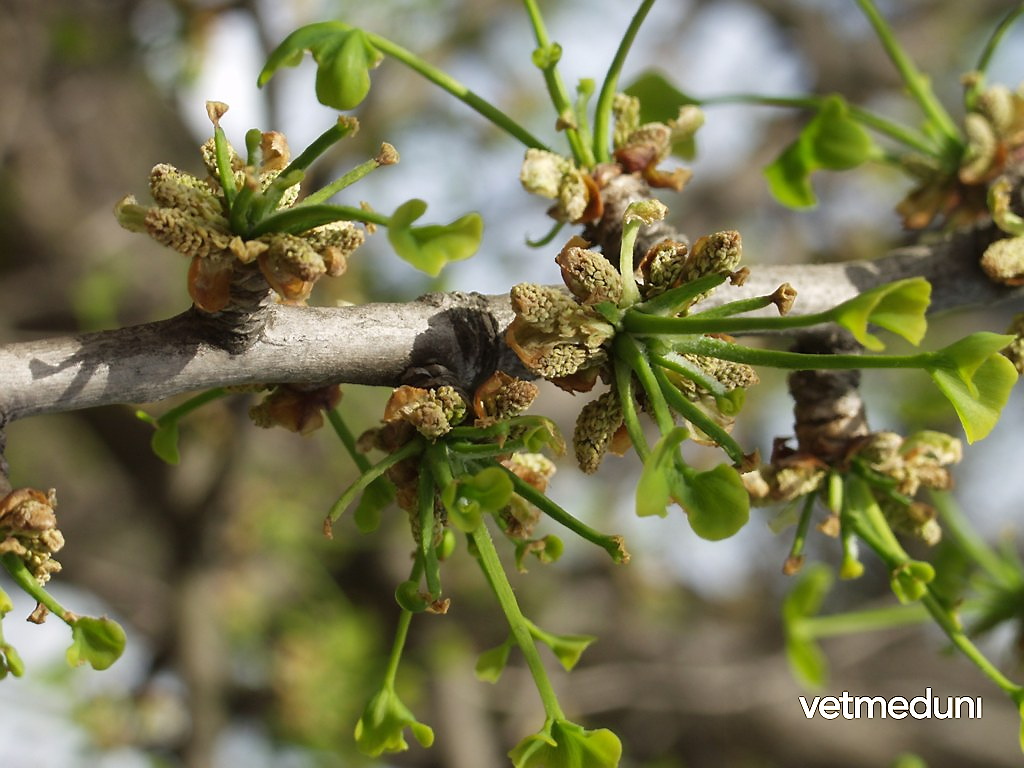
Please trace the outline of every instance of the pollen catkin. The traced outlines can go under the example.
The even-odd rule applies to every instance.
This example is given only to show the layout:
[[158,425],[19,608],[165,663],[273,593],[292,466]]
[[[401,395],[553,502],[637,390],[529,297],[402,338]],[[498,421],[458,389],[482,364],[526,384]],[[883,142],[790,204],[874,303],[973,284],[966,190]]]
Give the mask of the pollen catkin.
[[329,276],[336,277],[344,273],[347,267],[347,260],[351,255],[365,240],[365,234],[350,221],[338,221],[315,228],[301,235],[322,258],[326,272]]
[[540,353],[531,367],[539,375],[545,378],[559,378],[571,376],[583,368],[598,363],[604,362],[605,357],[601,351],[590,351],[578,344],[566,342],[556,342]]
[[323,258],[304,237],[282,233],[275,233],[262,239],[269,244],[267,256],[285,271],[305,282],[313,282],[326,272]]
[[581,239],[575,238],[556,256],[556,262],[560,267],[564,283],[581,304],[588,306],[607,301],[617,303],[622,296],[623,286],[619,273],[603,255],[573,244]]
[[228,252],[232,236],[229,232],[215,228],[177,208],[152,207],[148,210],[144,218],[144,223],[147,233],[156,241],[190,257],[207,258],[214,256],[220,256]]
[[499,388],[494,397],[495,419],[500,421],[519,415],[529,407],[538,394],[538,389],[533,383],[518,379],[513,380]]
[[582,217],[589,202],[589,193],[581,171],[566,158],[546,150],[531,148],[526,151],[520,173],[520,182],[527,192],[558,201],[553,212],[558,219],[565,221],[575,221]]
[[723,231],[702,237],[693,246],[691,256],[687,259],[683,273],[683,282],[690,282],[706,275],[735,271],[739,265],[742,255],[741,237],[737,231]]
[[1004,285],[1013,286],[1024,284],[1024,237],[1007,237],[991,243],[985,250],[981,259],[981,266],[986,275],[993,281]]
[[570,161],[560,155],[541,149],[531,148],[526,151],[520,174],[521,185],[529,192],[549,199],[553,199],[558,196],[563,176],[573,168]]
[[651,298],[681,283],[686,269],[688,246],[683,242],[666,239],[652,246],[641,262],[640,269],[644,279],[644,298]]
[[979,94],[975,106],[975,110],[986,118],[991,124],[997,135],[1002,136],[1011,130],[1015,119],[1016,107],[1014,94],[1008,87],[1002,84],[994,84],[983,91]]
[[981,183],[989,173],[996,159],[999,141],[992,123],[984,115],[973,112],[967,114],[964,120],[964,129],[967,139],[967,145],[959,171],[959,177],[962,182],[969,184]]
[[416,430],[429,439],[434,440],[445,434],[464,419],[466,414],[466,403],[454,388],[446,386],[428,390],[409,387],[400,388],[395,392],[402,394],[402,402],[395,410],[388,414],[388,421],[402,420],[413,426]]
[[573,437],[574,450],[580,469],[589,474],[596,472],[607,450],[612,438],[623,423],[623,416],[617,393],[611,389],[585,405],[578,416]]
[[613,144],[616,149],[626,145],[628,139],[639,126],[640,100],[636,97],[622,93],[618,93],[613,97],[612,110],[614,121]]
[[161,207],[179,209],[199,219],[210,221],[227,229],[227,223],[224,218],[220,201],[206,182],[190,174],[185,173],[168,164],[158,164],[151,170],[149,178],[150,193],[156,203]]
[[541,332],[551,333],[556,332],[566,316],[572,316],[576,313],[577,305],[570,295],[556,288],[528,283],[514,285],[510,292],[510,302],[517,316]]
[[693,361],[722,384],[726,391],[731,391],[738,388],[746,389],[757,384],[759,380],[758,374],[754,368],[746,364],[705,356],[692,356]]
[[55,512],[56,496],[52,489],[46,494],[31,488],[23,488],[12,491],[0,501],[0,554],[12,554],[22,559],[29,571],[39,584],[45,584],[52,574],[61,571],[61,564],[52,557],[64,546],[64,537],[58,529]]

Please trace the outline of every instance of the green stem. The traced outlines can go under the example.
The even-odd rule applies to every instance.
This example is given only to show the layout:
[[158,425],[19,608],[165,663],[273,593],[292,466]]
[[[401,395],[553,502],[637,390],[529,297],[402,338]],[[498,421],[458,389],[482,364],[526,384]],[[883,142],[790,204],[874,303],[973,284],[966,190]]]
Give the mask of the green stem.
[[[809,327],[831,321],[834,311],[828,310],[811,314],[768,317],[746,317],[718,316],[715,310],[683,317],[668,317],[627,310],[623,318],[623,329],[632,333],[651,335],[672,334],[702,334],[717,333],[736,334],[756,331],[775,332],[797,328]],[[769,298],[762,306],[770,302]]]
[[636,304],[631,307],[635,312],[651,315],[673,315],[681,311],[690,304],[698,296],[722,284],[730,276],[726,273],[714,273],[680,285],[643,302]]
[[278,178],[285,177],[290,173],[296,171],[304,171],[310,167],[314,161],[327,151],[331,147],[343,138],[354,132],[358,124],[351,118],[339,118],[334,124],[327,129],[311,143],[283,169]]
[[378,212],[355,207],[320,203],[307,205],[304,201],[292,207],[277,211],[259,221],[251,230],[250,237],[254,238],[269,232],[290,232],[294,234],[306,231],[315,227],[341,220],[356,221],[388,227],[392,218]]
[[787,561],[794,563],[794,571],[799,568],[803,561],[803,553],[816,501],[816,494],[811,493],[806,495]]
[[539,509],[543,513],[553,520],[584,539],[604,549],[616,563],[628,563],[629,557],[624,548],[622,536],[603,534],[590,527],[570,514],[542,492],[532,486],[506,467],[495,462],[493,466],[498,466],[510,477],[516,494]]
[[[419,558],[424,572],[428,592],[432,600],[437,600],[440,596],[441,592],[438,557],[434,542],[435,506],[436,489],[433,476],[430,472],[420,472],[418,487],[419,543]],[[429,446],[428,453],[432,452],[435,446]]]
[[[925,584],[925,592],[920,601],[956,648],[984,674],[1019,704],[1024,700],[1024,686],[1013,683],[993,665],[965,634],[956,616],[946,608],[936,594],[932,584]],[[872,503],[859,510],[862,514],[848,514],[848,521],[858,535],[883,561],[892,572],[909,562],[910,558],[896,539],[877,505]]]
[[171,409],[156,419],[157,426],[164,426],[178,421],[193,411],[213,401],[229,394],[226,389],[218,387],[206,391],[191,398]]
[[532,148],[547,149],[546,145],[505,113],[441,70],[431,65],[408,50],[384,38],[372,33],[366,34],[374,47],[404,64],[455,97],[528,147]]
[[878,11],[873,0],[855,0],[867,17],[887,54],[899,72],[907,88],[927,118],[946,138],[951,145],[962,146],[963,140],[955,123],[932,91],[928,79],[918,70],[896,39],[886,21]]
[[241,188],[236,195],[230,209],[229,216],[229,226],[232,232],[243,236],[247,235],[249,229],[250,215],[258,186],[258,182],[250,177],[246,179]]
[[382,475],[391,467],[403,460],[423,450],[423,444],[421,440],[414,439],[367,470],[350,486],[341,495],[332,506],[327,517],[327,522],[331,523],[337,520],[342,513],[369,484],[378,477]]
[[13,580],[21,589],[51,612],[70,626],[75,622],[76,616],[66,609],[41,586],[37,580],[29,571],[23,560],[16,554],[9,552],[0,556],[0,561]]
[[811,637],[820,638],[890,629],[897,627],[922,623],[930,618],[930,614],[926,607],[918,603],[908,605],[891,605],[879,608],[826,616],[809,617],[801,620],[800,627]]
[[541,248],[552,243],[565,225],[565,221],[556,221],[550,230],[544,235],[540,239],[534,240],[527,238],[524,243],[531,248]]
[[230,213],[237,193],[228,142],[225,133],[218,123],[214,130],[214,145],[216,166],[219,180],[227,207],[227,212]]
[[944,531],[948,534],[972,561],[976,563],[999,584],[1007,585],[1007,567],[995,552],[980,538],[949,493],[932,491],[930,497],[941,518]]
[[534,642],[529,623],[522,613],[501,563],[486,524],[482,523],[470,535],[476,549],[479,563],[506,617],[511,633],[524,656],[540,696],[547,721],[566,719]]
[[706,390],[715,397],[726,397],[728,393],[723,385],[714,377],[707,373],[691,362],[675,352],[669,352],[665,354],[650,353],[650,359],[659,367],[664,368],[692,381],[697,385]]
[[[557,62],[553,62],[549,65],[540,67],[553,105],[562,122],[575,120],[570,98],[557,69]],[[535,0],[522,0],[540,51],[547,51],[552,46],[542,16]],[[584,144],[575,125],[566,125],[565,130],[566,136],[576,163],[581,167],[593,167],[594,159],[589,147]]]
[[702,431],[712,440],[723,449],[736,465],[742,465],[745,458],[743,450],[737,442],[718,424],[691,402],[674,386],[660,367],[653,367],[653,373],[660,386],[661,391],[671,407],[685,419]]
[[380,163],[375,159],[370,159],[354,168],[334,181],[309,195],[303,200],[303,204],[311,205],[324,202],[338,192],[355,183],[373,171],[380,167]]
[[928,593],[922,597],[921,602],[957,649],[984,674],[1019,705],[1024,703],[1024,687],[1009,680],[977,647],[963,631],[958,621],[943,605],[930,585],[927,585]]
[[389,690],[393,690],[396,680],[399,666],[413,615],[412,611],[402,608],[400,614],[393,644],[386,668],[383,686]]
[[357,449],[356,440],[337,408],[333,408],[327,412],[328,420],[334,431],[341,441],[360,472],[364,473],[371,469],[371,465],[367,457]]
[[1015,8],[1011,9],[999,23],[987,41],[980,56],[975,69],[982,77],[982,82],[991,60],[1003,37],[1016,21],[1024,12],[1024,3],[1019,3]]
[[425,453],[425,461],[433,477],[435,488],[446,489],[454,480],[451,465],[448,459],[446,446],[443,442],[429,445]]
[[620,241],[619,269],[622,286],[622,294],[618,303],[618,308],[627,308],[639,302],[640,296],[635,277],[634,248],[636,239],[643,222],[638,218],[627,215],[624,222],[623,231]]
[[[924,134],[858,106],[846,103],[846,107],[851,118],[880,134],[888,137],[912,149],[932,157],[938,157],[935,147]],[[698,100],[700,106],[713,106],[717,104],[746,104],[804,109],[820,110],[828,97],[814,96],[799,97],[773,96],[754,94],[739,93],[735,94],[725,94]]]
[[649,362],[645,351],[630,335],[621,334],[615,338],[614,345],[615,356],[621,358],[632,368],[644,390],[652,410],[656,423],[663,434],[668,434],[675,425],[670,410]]
[[616,359],[613,364],[615,376],[616,390],[623,416],[623,421],[630,439],[639,458],[645,462],[651,453],[646,440],[637,412],[633,386],[632,369],[625,361]]
[[725,303],[720,306],[694,313],[691,317],[698,317],[707,319],[727,317],[759,310],[772,306],[777,306],[778,299],[775,293],[767,295],[758,296]]
[[634,41],[638,31],[656,0],[642,0],[623,36],[603,82],[596,105],[593,144],[593,152],[598,162],[608,162],[610,158],[610,127],[613,102],[620,73],[626,57]]
[[735,362],[794,370],[825,370],[926,368],[934,357],[934,353],[920,353],[912,355],[869,355],[800,353],[785,351],[750,348],[715,338],[703,336],[697,337],[686,336],[674,340],[666,337],[675,351],[685,354],[705,355]]

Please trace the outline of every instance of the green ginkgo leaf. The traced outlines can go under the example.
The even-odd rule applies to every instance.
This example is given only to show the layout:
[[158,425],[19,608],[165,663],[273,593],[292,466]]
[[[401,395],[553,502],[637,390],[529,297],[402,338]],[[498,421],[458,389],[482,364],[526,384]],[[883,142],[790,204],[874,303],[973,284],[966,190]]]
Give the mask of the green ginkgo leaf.
[[0,679],[3,679],[8,673],[16,677],[22,677],[24,674],[24,663],[16,649],[10,644],[0,642]]
[[788,147],[770,164],[763,171],[771,193],[781,204],[794,209],[811,208],[818,202],[810,182],[810,174],[814,169],[805,146],[798,141]]
[[691,527],[696,534],[705,540],[716,541],[730,537],[739,531],[749,520],[749,496],[738,472],[732,467],[723,464],[702,473],[686,467],[673,487],[673,496],[686,512]]
[[154,432],[150,440],[151,449],[155,455],[166,463],[172,465],[177,465],[180,461],[178,419],[158,419],[139,409],[135,414],[138,419],[147,423],[154,427]]
[[587,731],[577,724],[561,719],[548,722],[543,730],[522,740],[509,754],[515,768],[614,768],[618,766],[622,751],[621,743],[614,733],[606,729]]
[[636,514],[642,517],[655,515],[663,517],[667,515],[667,508],[672,499],[672,492],[678,471],[675,466],[675,455],[677,447],[690,435],[685,427],[676,427],[659,439],[645,463],[637,484],[635,495],[636,503]]
[[809,145],[811,162],[817,168],[832,170],[846,170],[854,168],[862,164],[870,158],[876,150],[871,137],[861,125],[849,116],[849,111],[845,102],[837,96],[832,96],[826,100],[816,116],[806,127],[802,139]]
[[483,232],[483,220],[478,213],[467,214],[446,225],[428,225],[416,228],[411,225],[426,212],[427,205],[423,200],[413,199],[400,206],[394,213],[388,226],[388,239],[397,254],[418,269],[432,276],[437,276],[447,263],[465,259],[473,255],[479,247]]
[[97,618],[84,616],[76,618],[72,625],[72,634],[73,642],[66,652],[67,663],[72,667],[88,662],[95,670],[106,670],[123,654],[126,642],[126,636],[122,626],[107,617]]
[[376,530],[380,523],[381,513],[393,500],[395,496],[395,487],[386,477],[378,477],[367,486],[362,495],[353,516],[357,529],[362,533],[370,533]]
[[874,352],[885,348],[883,342],[867,330],[869,323],[884,328],[902,337],[916,345],[923,339],[927,329],[926,311],[930,303],[931,285],[925,278],[915,277],[884,284],[864,292],[834,308],[829,314],[832,320],[849,330],[860,344]]
[[804,629],[804,620],[816,616],[834,580],[831,571],[824,564],[815,564],[805,570],[798,582],[783,601],[782,614],[786,638],[785,645],[787,660],[794,675],[801,683],[812,688],[823,685],[827,677],[828,666],[826,657],[818,644]]
[[355,728],[355,736],[357,747],[362,753],[371,757],[377,757],[386,752],[400,752],[409,749],[404,737],[404,729],[408,727],[418,742],[425,747],[429,747],[433,743],[434,735],[430,727],[417,721],[411,711],[405,706],[391,687],[385,686],[376,693],[369,701]]
[[828,660],[819,644],[812,639],[787,637],[785,644],[786,657],[792,674],[800,683],[809,688],[819,688],[825,684],[828,676]]
[[570,671],[575,667],[586,648],[596,641],[596,637],[588,635],[551,635],[551,641],[547,643],[565,670]]
[[497,682],[507,664],[511,649],[511,642],[505,642],[498,646],[481,653],[477,660],[475,667],[475,677],[484,682]]
[[1018,378],[1016,367],[999,352],[1016,337],[979,331],[933,354],[927,370],[938,388],[953,406],[962,424],[969,443],[982,439],[989,434],[996,424]]
[[847,170],[859,166],[878,153],[878,149],[867,132],[849,113],[849,108],[841,98],[834,96],[824,100],[813,118],[804,128],[797,140],[790,144],[773,163],[766,167],[764,172],[772,193],[782,204],[795,208],[813,207],[817,200],[810,183],[810,175],[817,170]]
[[370,42],[365,32],[339,22],[322,22],[300,28],[287,37],[270,55],[256,82],[261,88],[281,66],[295,66],[300,62],[304,51],[309,50],[317,64],[316,82],[315,87],[318,100],[324,105],[341,110],[353,109],[364,100],[370,89],[370,71],[379,64],[383,56]]

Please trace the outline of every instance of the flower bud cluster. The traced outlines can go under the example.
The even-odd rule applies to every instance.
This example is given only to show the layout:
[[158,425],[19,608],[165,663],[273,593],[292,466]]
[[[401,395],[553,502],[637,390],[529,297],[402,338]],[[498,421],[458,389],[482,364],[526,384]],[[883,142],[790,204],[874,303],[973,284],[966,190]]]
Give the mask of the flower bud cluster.
[[532,403],[538,393],[538,389],[533,383],[512,377],[501,371],[497,371],[482,384],[478,388],[474,394],[473,407],[476,418],[474,425],[484,427],[515,417],[525,411]]
[[286,384],[280,384],[258,404],[252,407],[249,412],[250,419],[258,427],[267,428],[278,426],[303,435],[309,434],[323,426],[324,420],[323,413],[334,408],[340,402],[342,394],[339,386],[333,385],[312,389]]
[[[885,486],[890,492],[875,494],[878,503],[894,529],[916,536],[932,546],[940,540],[941,532],[932,507],[914,498],[922,488],[947,491],[953,484],[948,467],[961,461],[962,447],[959,440],[947,434],[927,430],[914,433],[905,438],[893,432],[882,431],[869,434],[852,446],[839,471],[855,471],[854,465],[860,466],[862,475]],[[770,463],[744,475],[744,482],[753,501],[766,504],[792,501],[821,489],[831,468],[820,459],[788,449],[783,441],[778,441]]]
[[[156,165],[150,173],[149,186],[155,205],[143,206],[131,194],[122,199],[114,209],[119,221],[126,229],[146,233],[155,240],[190,258],[189,292],[197,307],[208,312],[221,311],[231,302],[230,285],[236,266],[256,262],[271,288],[286,302],[303,303],[308,297],[315,282],[324,275],[339,276],[346,270],[348,256],[365,240],[365,233],[350,221],[339,221],[316,227],[297,235],[271,232],[252,238],[233,231],[227,215],[228,207],[217,177],[215,150],[211,139],[200,150],[211,177],[202,179],[165,164]],[[288,145],[280,133],[263,133],[263,164],[258,168],[247,167],[236,153],[230,152],[236,188],[266,191],[288,161]],[[277,208],[285,208],[294,204],[300,190],[296,182],[285,190]]]
[[64,537],[58,529],[55,512],[56,498],[54,489],[44,493],[36,489],[22,488],[10,492],[0,502],[0,554],[13,554],[23,560],[29,571],[40,584],[45,584],[52,574],[61,571],[61,564],[52,556],[64,546]]
[[617,272],[601,254],[585,249],[582,239],[573,237],[556,259],[570,294],[553,287],[530,284],[519,284],[513,287],[510,294],[512,307],[516,315],[507,332],[506,341],[531,371],[572,391],[586,391],[593,387],[601,368],[607,361],[607,352],[603,346],[613,338],[615,329],[594,307],[602,301],[616,301],[622,292],[622,282]]
[[592,218],[592,206],[599,198],[596,183],[567,158],[546,150],[531,148],[526,151],[520,174],[520,182],[528,192],[555,201],[555,205],[548,212],[555,220],[574,223]]
[[694,105],[683,105],[676,118],[665,122],[639,123],[639,99],[623,94],[617,94],[613,102],[613,113],[615,120],[613,139],[616,161],[626,173],[640,173],[652,187],[669,188],[680,191],[692,175],[688,169],[678,168],[668,171],[658,170],[657,165],[668,157],[675,145],[692,140],[697,130],[703,125],[704,119],[702,111]]
[[466,404],[462,397],[453,387],[444,386],[433,389],[424,389],[406,385],[395,389],[385,409],[384,419],[385,423],[403,422],[411,426],[419,433],[430,440],[436,440],[448,432],[456,425],[463,421],[467,413]]
[[[921,181],[896,208],[908,228],[924,229],[937,217],[944,216],[949,227],[966,226],[989,214],[985,188],[998,178],[1020,164],[1024,156],[1024,88],[1012,91],[1004,85],[994,84],[977,93],[964,121],[965,146],[958,169],[952,174],[933,159],[913,156],[904,161],[904,169]],[[968,76],[965,84],[971,88],[978,75]]]
[[[712,274],[730,273],[734,283],[739,284],[746,275],[745,270],[737,271],[742,258],[742,240],[738,231],[730,230],[718,232],[699,238],[691,249],[686,243],[672,240],[663,240],[652,246],[643,257],[638,266],[643,282],[641,293],[646,300],[659,295],[670,289]],[[691,305],[701,301],[712,292],[708,291],[692,298]]]
[[[546,491],[549,481],[556,471],[555,464],[543,454],[533,453],[514,453],[500,463],[521,479],[542,493]],[[509,538],[520,541],[528,541],[533,535],[534,529],[541,516],[540,511],[533,505],[514,495],[510,504],[499,513],[498,518],[503,531]]]

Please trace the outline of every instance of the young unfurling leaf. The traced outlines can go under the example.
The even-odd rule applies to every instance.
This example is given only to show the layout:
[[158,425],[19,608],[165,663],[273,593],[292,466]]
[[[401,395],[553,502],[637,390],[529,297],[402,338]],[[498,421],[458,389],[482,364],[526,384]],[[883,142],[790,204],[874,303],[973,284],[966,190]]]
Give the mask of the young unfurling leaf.
[[364,100],[370,89],[369,71],[379,64],[383,56],[371,43],[363,31],[339,22],[333,21],[308,25],[293,32],[272,52],[256,83],[261,87],[283,66],[295,66],[301,61],[304,51],[309,50],[317,63],[316,94],[321,104],[341,110],[352,110]]
[[478,213],[467,214],[446,225],[431,225],[416,227],[411,225],[426,212],[427,205],[423,200],[413,199],[400,206],[394,213],[388,226],[388,239],[397,254],[403,259],[430,276],[437,276],[448,262],[466,259],[476,252],[483,234],[483,220]]
[[73,645],[68,648],[66,656],[69,665],[78,666],[87,662],[96,670],[108,669],[122,654],[126,643],[126,636],[122,627],[107,617],[97,618],[83,616],[74,620],[72,627]]
[[850,116],[846,102],[834,95],[823,102],[818,112],[806,126],[796,141],[789,145],[773,163],[766,167],[764,172],[772,193],[782,204],[795,208],[813,207],[817,201],[809,180],[811,174],[818,170],[847,170],[859,166],[877,153],[877,148],[867,131]]
[[1016,337],[979,331],[933,354],[932,361],[926,368],[936,385],[954,407],[964,428],[969,443],[985,438],[994,427],[1018,377],[1016,367],[1000,352]]
[[837,306],[829,313],[834,321],[849,330],[862,345],[873,351],[884,349],[884,344],[866,329],[869,323],[886,329],[901,336],[916,345],[924,337],[927,327],[925,313],[930,302],[931,284],[923,278],[915,277],[884,284],[863,293]]

